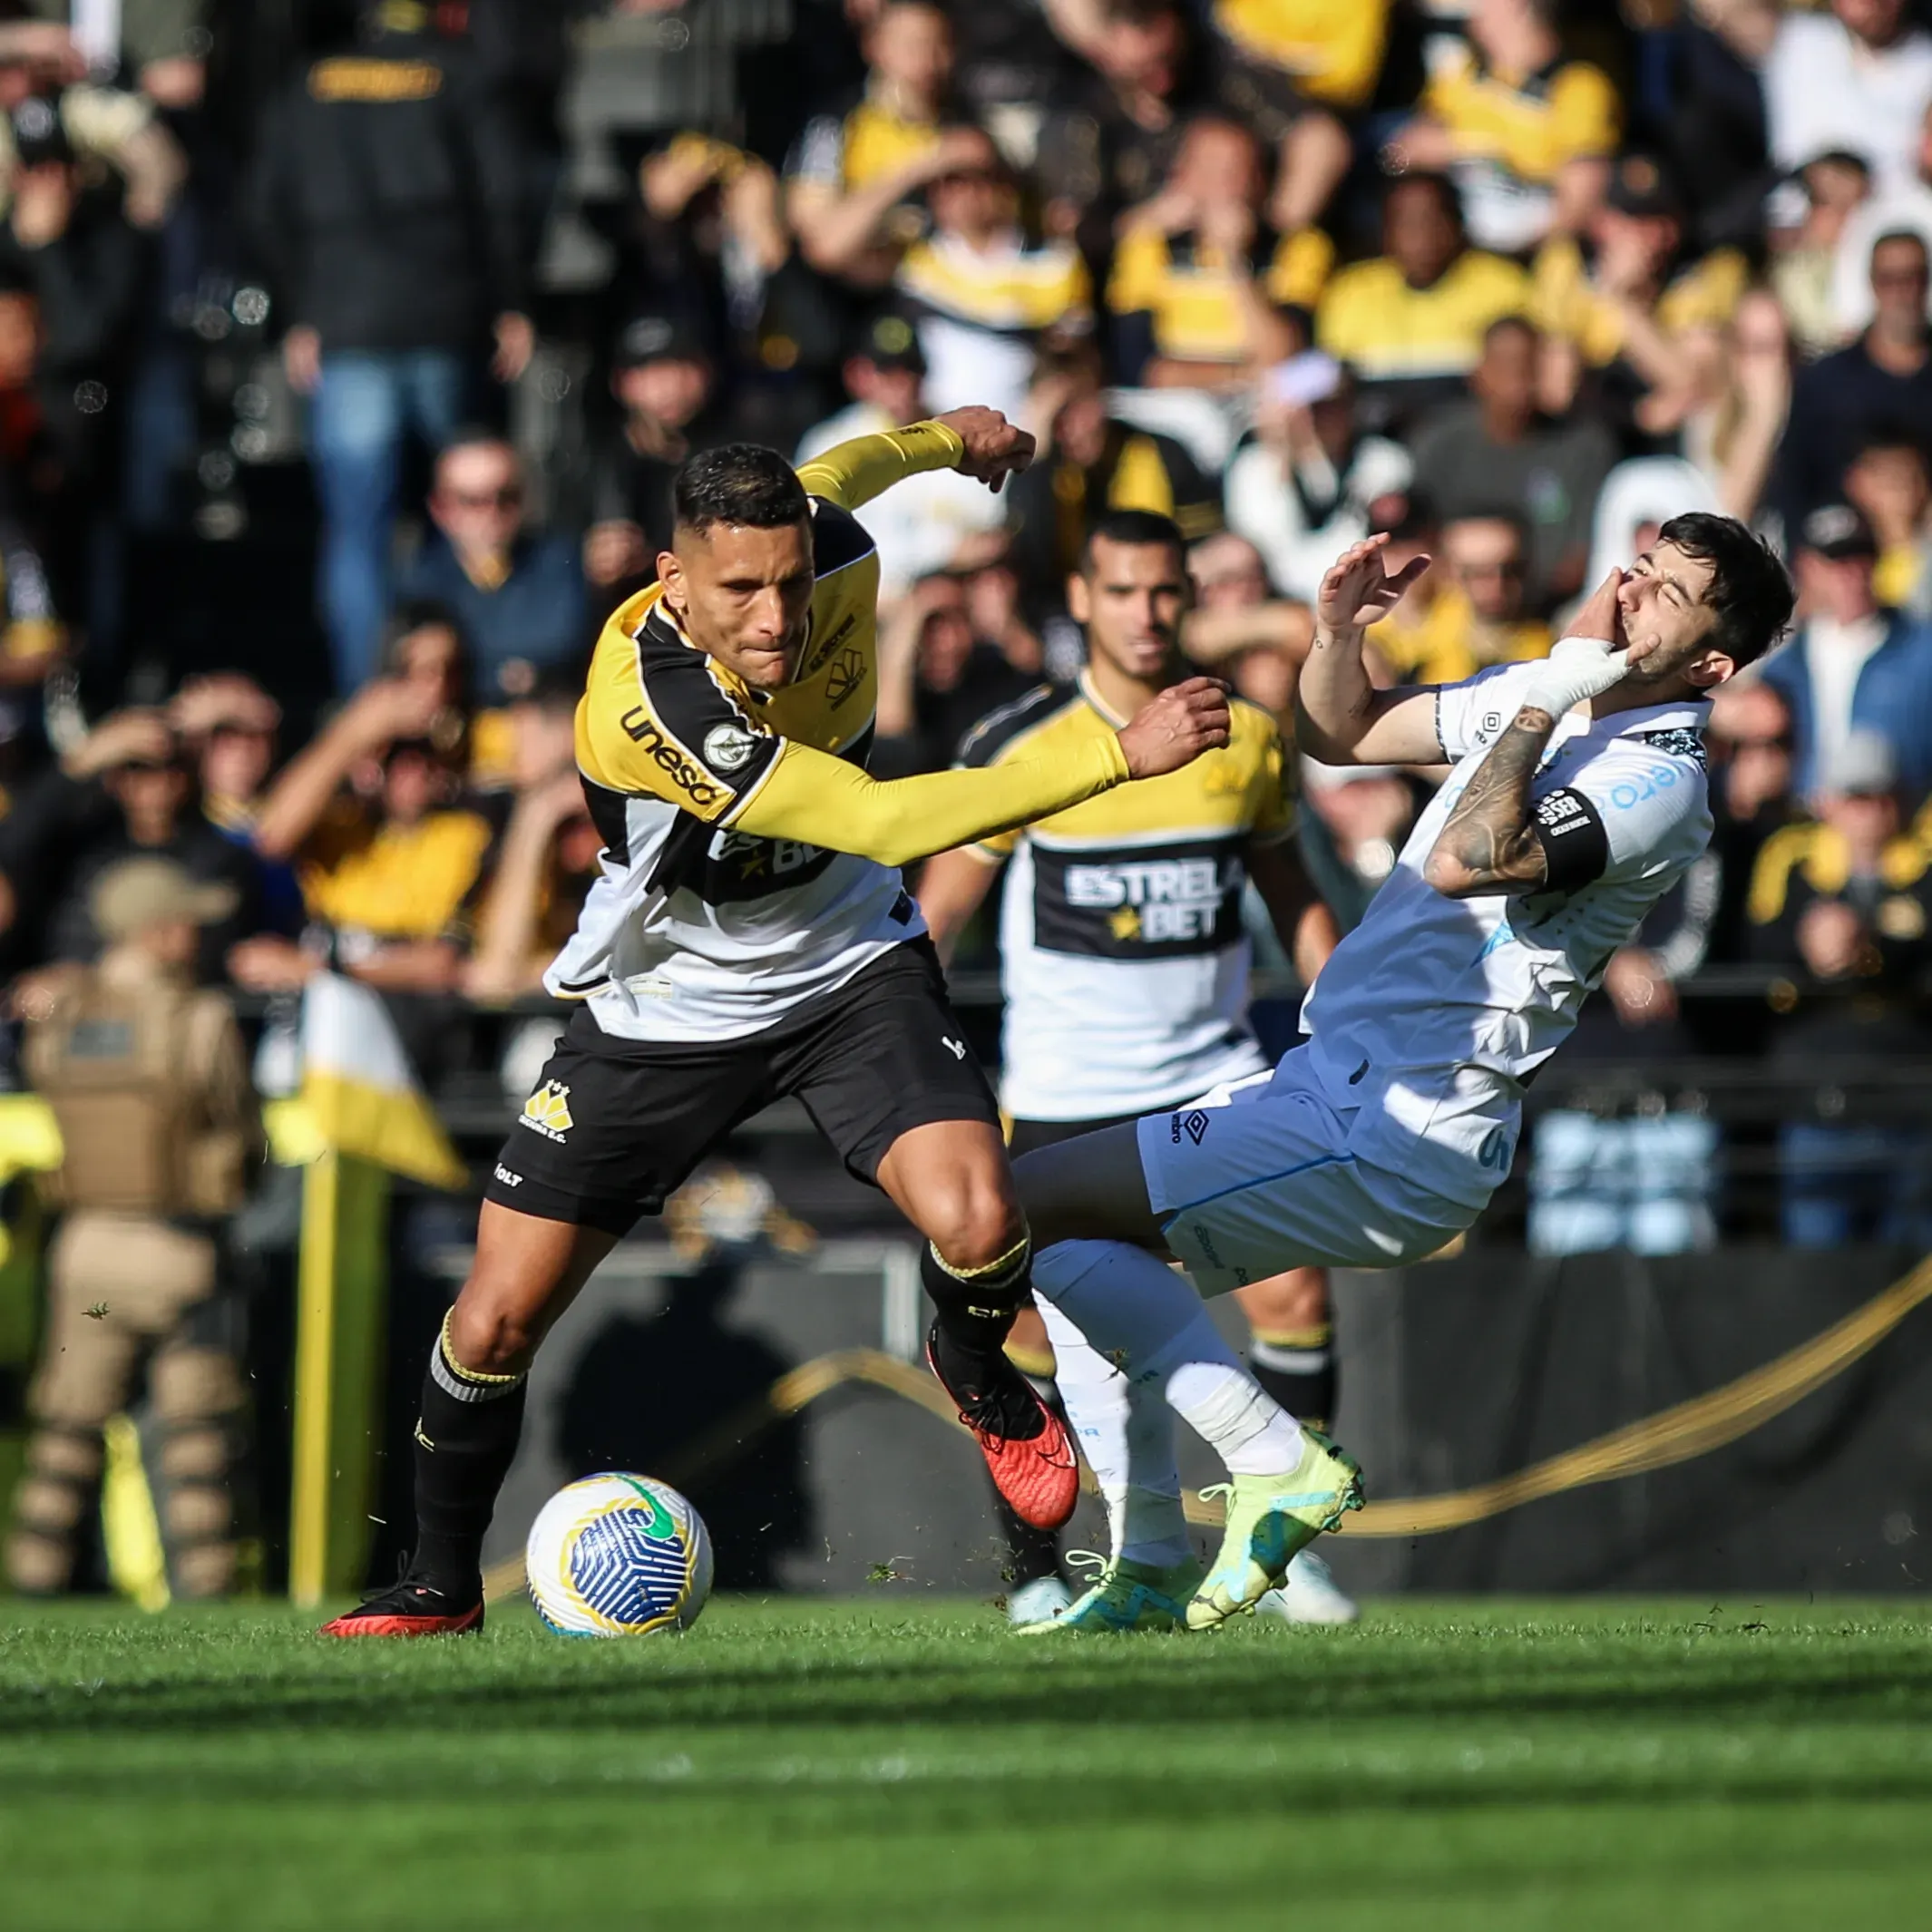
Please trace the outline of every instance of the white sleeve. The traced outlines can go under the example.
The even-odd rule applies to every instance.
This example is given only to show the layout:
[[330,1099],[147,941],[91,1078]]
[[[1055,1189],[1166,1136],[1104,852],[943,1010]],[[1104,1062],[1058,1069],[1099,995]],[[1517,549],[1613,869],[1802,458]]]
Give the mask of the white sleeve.
[[1512,694],[1526,685],[1539,667],[1535,660],[1490,667],[1464,681],[1435,688],[1437,734],[1447,759],[1456,763],[1474,752],[1489,748],[1520,708],[1520,698]]
[[1530,813],[1546,855],[1550,887],[1568,891],[1599,878],[1634,879],[1683,868],[1706,846],[1711,828],[1704,771],[1695,758],[1634,738],[1620,738],[1576,768],[1551,774],[1561,782],[1534,795]]

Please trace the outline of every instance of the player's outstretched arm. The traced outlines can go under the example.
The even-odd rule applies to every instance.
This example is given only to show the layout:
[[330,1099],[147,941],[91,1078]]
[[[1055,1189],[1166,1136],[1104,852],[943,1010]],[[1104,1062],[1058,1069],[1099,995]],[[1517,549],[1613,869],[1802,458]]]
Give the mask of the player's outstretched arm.
[[1361,659],[1366,627],[1388,613],[1430,563],[1427,557],[1415,558],[1391,579],[1381,557],[1389,539],[1379,534],[1350,548],[1327,572],[1318,591],[1313,639],[1299,677],[1296,737],[1301,749],[1323,764],[1431,764],[1441,760],[1432,690],[1421,688],[1375,690]]
[[1025,469],[1034,457],[1035,439],[995,410],[975,406],[952,411],[927,421],[839,444],[800,467],[798,476],[807,493],[850,510],[858,508],[912,474],[950,468],[985,483],[997,494],[1008,476]]
[[1160,692],[1118,734],[1088,741],[1069,756],[943,771],[893,781],[877,781],[845,761],[788,740],[766,775],[722,823],[756,836],[794,840],[899,865],[979,841],[1068,808],[1126,780],[1161,776],[1229,741],[1226,688],[1210,678],[1192,678]]
[[1549,882],[1548,851],[1543,831],[1532,816],[1531,784],[1557,720],[1576,705],[1607,691],[1625,675],[1626,664],[1616,597],[1622,572],[1613,570],[1524,691],[1518,710],[1464,788],[1424,863],[1424,877],[1439,893],[1459,898],[1536,890]]

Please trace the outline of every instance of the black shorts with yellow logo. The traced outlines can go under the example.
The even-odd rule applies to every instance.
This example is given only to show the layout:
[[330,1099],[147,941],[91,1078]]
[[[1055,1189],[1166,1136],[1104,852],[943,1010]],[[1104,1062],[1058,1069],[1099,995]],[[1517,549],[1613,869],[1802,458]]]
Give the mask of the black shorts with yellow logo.
[[721,1042],[659,1042],[619,1039],[603,1032],[587,1009],[576,1012],[507,1138],[485,1192],[487,1199],[528,1215],[625,1234],[640,1215],[654,1215],[698,1163],[731,1132],[778,1098],[795,1095],[852,1174],[872,1185],[888,1147],[911,1127],[952,1120],[1000,1121],[992,1092],[948,1002],[942,971],[929,939],[895,945],[839,990],[791,1012],[768,1030]]

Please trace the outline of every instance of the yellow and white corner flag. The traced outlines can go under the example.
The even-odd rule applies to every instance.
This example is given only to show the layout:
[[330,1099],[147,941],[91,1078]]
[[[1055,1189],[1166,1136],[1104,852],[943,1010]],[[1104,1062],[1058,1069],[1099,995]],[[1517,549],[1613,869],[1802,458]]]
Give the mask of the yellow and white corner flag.
[[387,1010],[376,992],[345,977],[323,972],[310,979],[304,990],[301,1029],[304,1060],[301,1098],[323,1145],[435,1187],[460,1188],[469,1178],[420,1087]]

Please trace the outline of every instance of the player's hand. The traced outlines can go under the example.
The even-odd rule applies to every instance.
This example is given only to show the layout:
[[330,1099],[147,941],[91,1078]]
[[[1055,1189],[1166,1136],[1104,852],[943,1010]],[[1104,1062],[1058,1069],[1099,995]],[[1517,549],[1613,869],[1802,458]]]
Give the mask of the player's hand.
[[999,410],[975,405],[954,410],[933,419],[959,434],[966,448],[955,466],[960,473],[987,483],[994,493],[999,493],[1007,476],[1025,470],[1031,463],[1037,447],[1034,436],[1009,422]]
[[1575,617],[1570,626],[1527,685],[1520,702],[1560,717],[1579,703],[1606,692],[1622,680],[1629,668],[1617,592],[1622,583],[1622,571],[1613,569]]
[[1346,550],[1326,573],[1317,592],[1316,610],[1319,622],[1331,632],[1358,629],[1386,617],[1429,566],[1431,559],[1426,555],[1416,556],[1391,577],[1387,571],[1383,553],[1390,540],[1385,533],[1371,536]]
[[1227,687],[1218,679],[1196,676],[1165,689],[1141,709],[1117,737],[1132,778],[1137,779],[1160,776],[1179,769],[1206,751],[1227,746],[1231,733]]

